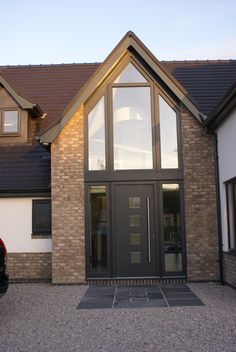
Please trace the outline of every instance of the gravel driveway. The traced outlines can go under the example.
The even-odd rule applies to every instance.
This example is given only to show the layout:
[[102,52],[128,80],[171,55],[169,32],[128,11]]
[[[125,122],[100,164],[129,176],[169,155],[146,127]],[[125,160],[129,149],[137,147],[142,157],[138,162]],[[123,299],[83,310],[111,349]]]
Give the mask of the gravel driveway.
[[76,351],[82,352],[99,351],[106,352],[133,351],[137,352],[156,351],[180,352],[209,351],[215,352],[236,351],[236,291],[226,286],[222,286],[215,284],[206,283],[202,284],[188,284],[192,291],[202,300],[205,305],[198,307],[178,307],[158,308],[81,310],[76,308],[87,287],[83,286],[53,286],[49,284],[12,284],[7,293],[0,301],[0,352],[24,352],[28,351],[32,352],[43,351],[51,352]]

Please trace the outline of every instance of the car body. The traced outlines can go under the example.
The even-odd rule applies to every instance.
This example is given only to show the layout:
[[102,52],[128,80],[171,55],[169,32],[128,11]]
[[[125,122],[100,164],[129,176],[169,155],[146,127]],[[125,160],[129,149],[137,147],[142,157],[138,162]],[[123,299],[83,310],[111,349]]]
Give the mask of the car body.
[[6,247],[5,245],[1,238],[0,239],[0,298],[5,294],[8,288],[9,281],[9,277],[8,276],[6,273],[7,253]]

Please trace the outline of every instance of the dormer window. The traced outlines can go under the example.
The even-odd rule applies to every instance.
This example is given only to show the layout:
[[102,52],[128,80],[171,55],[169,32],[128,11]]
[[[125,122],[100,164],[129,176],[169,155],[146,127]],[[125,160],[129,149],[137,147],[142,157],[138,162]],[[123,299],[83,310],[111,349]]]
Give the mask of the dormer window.
[[4,135],[19,135],[19,112],[18,110],[14,110],[6,109],[8,110],[3,109],[1,113],[1,134]]

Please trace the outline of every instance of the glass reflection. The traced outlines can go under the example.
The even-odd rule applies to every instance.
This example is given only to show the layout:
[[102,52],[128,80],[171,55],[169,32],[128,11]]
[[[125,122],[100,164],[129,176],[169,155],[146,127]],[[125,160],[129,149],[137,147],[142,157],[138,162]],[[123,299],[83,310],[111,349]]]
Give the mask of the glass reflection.
[[159,103],[160,125],[160,129],[161,151],[161,168],[178,168],[178,156],[177,135],[176,112],[172,109],[168,103],[159,95]]
[[162,184],[163,204],[163,222],[164,242],[165,264],[165,272],[182,272],[182,239],[181,228],[180,205],[180,199],[179,184]]
[[91,272],[107,272],[107,210],[106,187],[104,186],[89,186],[90,208],[90,266]]
[[104,96],[100,100],[89,114],[88,117],[88,141],[89,163],[89,170],[104,170],[106,166],[105,163],[105,123],[104,100]]
[[18,111],[14,111],[6,110],[3,115],[3,133],[17,133],[18,131]]
[[129,87],[125,88],[113,88],[113,125],[114,147],[114,170],[141,169],[153,169],[152,150],[152,135],[151,120],[150,97],[150,88],[146,87]]
[[115,83],[147,83],[147,81],[139,71],[135,68],[133,64],[129,63],[119,76],[117,78],[114,82]]

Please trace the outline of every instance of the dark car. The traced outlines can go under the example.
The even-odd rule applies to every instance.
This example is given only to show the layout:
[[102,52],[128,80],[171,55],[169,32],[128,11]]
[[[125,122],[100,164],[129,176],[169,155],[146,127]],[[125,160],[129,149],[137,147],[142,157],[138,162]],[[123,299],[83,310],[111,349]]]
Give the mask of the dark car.
[[4,242],[3,242],[0,237],[0,298],[5,294],[8,288],[8,284],[9,280],[8,276],[6,273],[7,254],[6,246],[5,246]]

